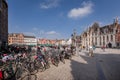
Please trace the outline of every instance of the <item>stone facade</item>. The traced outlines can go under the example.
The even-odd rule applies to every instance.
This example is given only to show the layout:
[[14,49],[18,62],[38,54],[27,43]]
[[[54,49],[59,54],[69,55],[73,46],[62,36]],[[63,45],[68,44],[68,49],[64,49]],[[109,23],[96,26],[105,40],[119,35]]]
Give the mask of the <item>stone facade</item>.
[[[118,24],[118,19],[116,19],[113,24],[107,25],[102,27],[101,28],[97,22],[96,22],[84,32],[81,34],[82,40],[82,46],[88,47],[92,45],[94,45],[98,47],[106,46],[107,47],[118,47],[118,43],[120,43],[120,31],[119,33],[120,30],[120,24]],[[119,31],[116,30],[118,30],[119,28]]]
[[4,0],[0,0],[0,46],[3,45],[5,45],[8,41],[8,5],[6,1]]
[[120,47],[120,25],[117,26],[116,34],[115,39],[117,48],[118,47]]

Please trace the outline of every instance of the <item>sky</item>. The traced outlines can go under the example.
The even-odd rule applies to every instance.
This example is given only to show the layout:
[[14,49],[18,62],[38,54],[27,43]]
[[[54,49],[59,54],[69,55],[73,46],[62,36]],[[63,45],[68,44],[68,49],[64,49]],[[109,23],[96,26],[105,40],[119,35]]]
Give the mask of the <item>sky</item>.
[[37,37],[38,38],[58,39],[66,39],[71,37],[71,33],[72,34],[74,29],[76,29],[77,36],[78,35],[79,35],[95,22],[98,22],[100,26],[109,25],[107,24],[112,24],[114,19],[117,17],[119,18],[120,16],[120,0],[8,0],[8,23],[9,33],[23,33],[27,35],[33,35]]

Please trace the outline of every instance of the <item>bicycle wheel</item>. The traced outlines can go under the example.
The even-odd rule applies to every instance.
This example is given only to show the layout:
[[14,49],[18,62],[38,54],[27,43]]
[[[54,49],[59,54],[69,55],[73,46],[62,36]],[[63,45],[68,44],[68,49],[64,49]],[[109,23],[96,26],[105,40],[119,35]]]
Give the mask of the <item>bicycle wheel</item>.
[[29,79],[32,80],[37,80],[37,76],[35,74],[31,74]]
[[3,74],[3,80],[8,80],[6,79],[10,78],[8,73],[6,72],[8,71],[4,71]]
[[34,63],[30,62],[32,63],[29,63],[29,71],[32,72],[36,69],[35,68]]
[[65,61],[63,57],[61,60],[65,65]]
[[34,74],[38,72],[38,70],[35,64],[36,63],[30,63],[30,67],[29,65],[30,69],[30,73]]
[[26,77],[26,76],[30,75],[30,72],[27,70],[25,68],[21,76],[18,80],[27,80]]
[[45,71],[45,67],[43,66],[41,62],[39,64],[39,71],[41,72]]
[[45,66],[46,69],[50,68],[50,64],[47,62]]
[[18,79],[22,76],[23,70],[21,65],[19,63],[16,68],[15,76],[17,80]]
[[38,76],[29,74],[27,75],[20,80],[37,80],[37,77]]
[[54,61],[55,66],[58,67],[59,62],[57,58],[55,58]]

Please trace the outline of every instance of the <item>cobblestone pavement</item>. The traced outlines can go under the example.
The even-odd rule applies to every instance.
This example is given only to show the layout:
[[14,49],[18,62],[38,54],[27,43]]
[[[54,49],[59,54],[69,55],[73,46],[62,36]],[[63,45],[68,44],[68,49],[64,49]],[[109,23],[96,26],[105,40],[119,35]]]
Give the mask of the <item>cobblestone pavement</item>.
[[85,51],[79,52],[79,55],[74,56],[73,55],[72,60],[66,60],[66,62],[64,65],[61,61],[58,67],[56,67],[52,65],[50,66],[52,67],[43,72],[40,72],[36,74],[37,76],[37,80],[120,80],[120,50],[116,49],[106,49],[104,53],[101,49],[96,49],[94,52],[94,57],[91,57],[89,56],[87,51]]

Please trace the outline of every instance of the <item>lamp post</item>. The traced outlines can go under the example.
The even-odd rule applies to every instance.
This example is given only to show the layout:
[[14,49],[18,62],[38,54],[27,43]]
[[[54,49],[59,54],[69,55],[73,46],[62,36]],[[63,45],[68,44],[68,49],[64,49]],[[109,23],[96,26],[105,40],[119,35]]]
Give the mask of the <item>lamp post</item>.
[[75,52],[77,53],[77,43],[76,34],[76,30],[74,28],[73,33],[71,36],[72,38],[72,46],[74,46],[76,50]]
[[75,48],[77,46],[76,41],[76,32],[75,28],[73,33],[74,43]]
[[72,40],[72,46],[76,46],[76,34],[75,29],[72,35],[71,34]]

